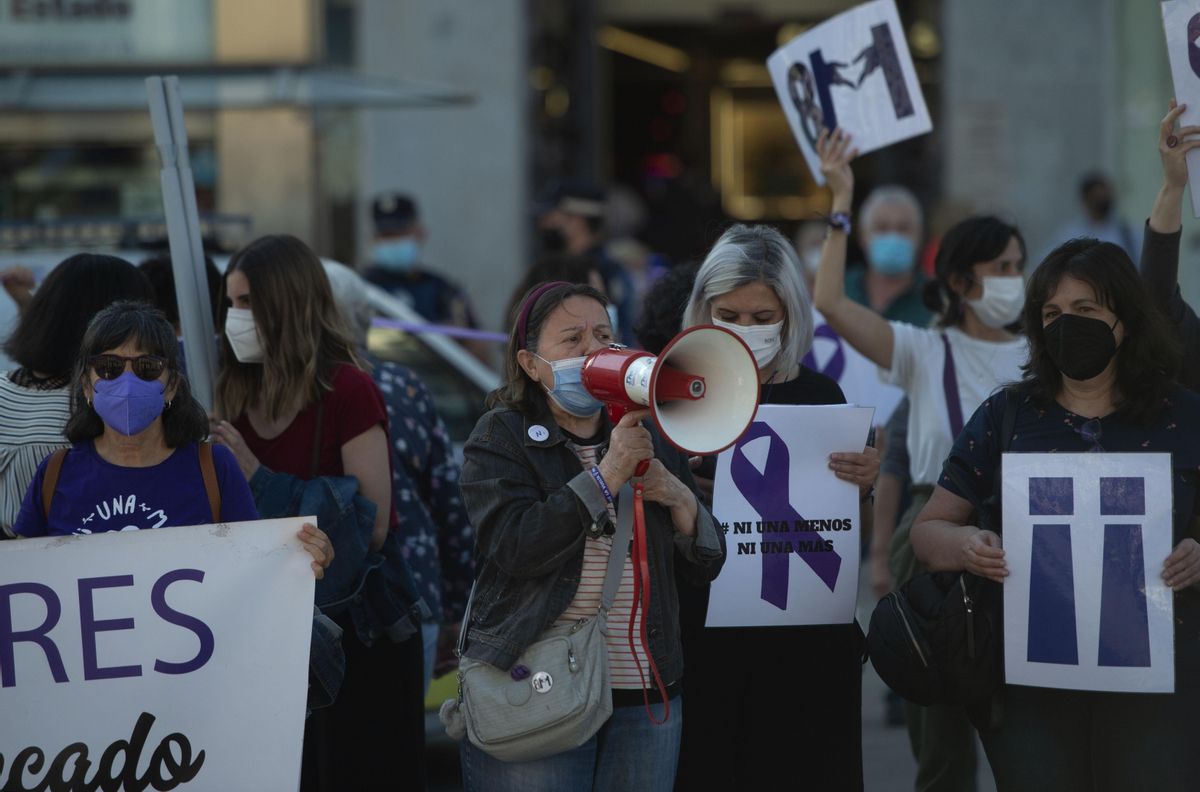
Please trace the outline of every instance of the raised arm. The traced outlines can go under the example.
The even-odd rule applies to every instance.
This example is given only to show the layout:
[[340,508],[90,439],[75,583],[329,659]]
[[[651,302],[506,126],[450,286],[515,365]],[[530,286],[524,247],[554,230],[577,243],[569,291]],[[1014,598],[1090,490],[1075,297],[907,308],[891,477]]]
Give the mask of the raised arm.
[[1163,169],[1163,183],[1153,205],[1144,236],[1141,260],[1141,274],[1156,303],[1176,328],[1184,347],[1185,357],[1179,381],[1193,390],[1200,390],[1200,320],[1193,309],[1183,299],[1178,286],[1178,272],[1183,192],[1188,180],[1186,156],[1189,151],[1200,146],[1200,126],[1173,128],[1186,105],[1177,106],[1172,99],[1169,111],[1160,125],[1158,147]]
[[[831,227],[823,247],[814,288],[814,305],[823,315],[830,326],[849,344],[878,365],[887,368],[891,368],[894,336],[890,324],[873,311],[849,298],[845,290],[845,268],[847,252],[847,234],[845,230]],[[817,144],[822,170],[833,193],[832,213],[849,213],[853,196],[853,173],[849,163],[858,152],[852,148],[850,135],[839,129],[830,134],[827,130],[822,132]]]

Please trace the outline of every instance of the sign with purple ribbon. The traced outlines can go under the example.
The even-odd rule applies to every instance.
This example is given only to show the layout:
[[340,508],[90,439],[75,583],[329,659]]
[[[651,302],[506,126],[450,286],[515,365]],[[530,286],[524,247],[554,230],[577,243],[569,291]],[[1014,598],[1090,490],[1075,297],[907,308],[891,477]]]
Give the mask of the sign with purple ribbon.
[[866,153],[930,131],[932,126],[894,0],[873,0],[854,7],[802,33],[772,54],[767,63],[776,92],[816,183],[824,185],[815,148],[821,130],[840,127],[850,132],[859,151]]
[[713,512],[726,538],[728,557],[719,578],[712,584],[707,626],[771,626],[848,623],[853,619],[857,592],[860,524],[858,487],[837,479],[827,465],[830,453],[863,450],[872,419],[872,409],[845,405],[815,406],[763,405],[751,426],[733,447],[718,457]]
[[1004,623],[1006,678],[1009,683],[1053,688],[1124,692],[1174,692],[1173,594],[1162,579],[1162,564],[1173,548],[1171,465],[1169,454],[1078,454],[1006,454],[1003,460],[1003,539],[1010,575],[1004,585]]
[[874,422],[876,426],[885,425],[905,395],[899,387],[887,383],[880,375],[878,367],[841,338],[826,322],[819,312],[814,310],[814,339],[810,350],[803,360],[804,365],[837,381],[849,404],[874,407]]

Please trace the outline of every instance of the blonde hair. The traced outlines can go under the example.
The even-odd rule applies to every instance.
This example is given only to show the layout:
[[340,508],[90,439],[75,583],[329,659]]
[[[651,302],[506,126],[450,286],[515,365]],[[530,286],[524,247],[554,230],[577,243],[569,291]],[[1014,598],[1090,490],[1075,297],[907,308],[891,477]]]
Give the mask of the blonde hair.
[[[226,275],[240,271],[250,284],[251,310],[264,351],[262,364],[238,362],[226,337],[221,334],[222,358],[216,389],[217,410],[227,419],[242,415],[252,406],[260,406],[270,420],[277,420],[293,410],[301,409],[320,400],[325,392],[332,390],[332,373],[340,363],[365,368],[356,351],[353,337],[334,301],[327,276],[317,255],[302,241],[286,234],[261,237],[237,252],[230,261]],[[221,318],[222,326],[228,309],[222,299]]]
[[711,305],[713,299],[750,283],[761,282],[772,288],[784,308],[785,315],[778,360],[789,365],[800,362],[811,348],[814,329],[811,301],[800,275],[800,264],[794,248],[780,233],[770,226],[736,224],[729,228],[714,244],[698,271],[684,316],[683,328],[712,322]]

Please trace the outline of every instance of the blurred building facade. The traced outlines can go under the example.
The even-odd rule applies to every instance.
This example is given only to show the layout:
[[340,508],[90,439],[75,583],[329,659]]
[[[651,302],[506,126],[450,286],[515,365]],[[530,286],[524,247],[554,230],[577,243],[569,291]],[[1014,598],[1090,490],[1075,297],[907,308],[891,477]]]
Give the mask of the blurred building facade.
[[[853,4],[844,0],[359,0],[89,0],[59,2],[0,3],[0,222],[159,214],[158,163],[146,110],[128,105],[46,110],[30,100],[44,79],[83,85],[98,73],[135,81],[150,73],[179,73],[183,82],[222,79],[256,70],[284,83],[309,68],[446,86],[469,101],[424,107],[381,101],[315,103],[276,101],[190,110],[187,119],[201,210],[247,218],[239,233],[294,232],[324,254],[362,265],[369,255],[371,197],[383,189],[409,192],[418,200],[428,231],[427,264],[467,288],[483,326],[500,329],[509,293],[534,253],[534,199],[555,181],[584,180],[619,188],[626,208],[614,231],[675,262],[700,257],[729,220],[772,222],[787,230],[826,206],[828,198],[812,183],[767,79],[764,60],[781,42]],[[1157,6],[1135,0],[1010,0],[897,0],[935,132],[864,157],[858,168],[860,198],[875,184],[896,181],[909,185],[927,205],[933,226],[943,226],[969,211],[996,211],[1020,223],[1036,256],[1054,242],[1054,230],[1075,212],[1078,177],[1097,168],[1113,176],[1123,217],[1140,226],[1160,181],[1154,134],[1172,89]],[[1185,270],[1185,293],[1200,297],[1200,280]],[[1184,253],[1200,251],[1188,217]]]

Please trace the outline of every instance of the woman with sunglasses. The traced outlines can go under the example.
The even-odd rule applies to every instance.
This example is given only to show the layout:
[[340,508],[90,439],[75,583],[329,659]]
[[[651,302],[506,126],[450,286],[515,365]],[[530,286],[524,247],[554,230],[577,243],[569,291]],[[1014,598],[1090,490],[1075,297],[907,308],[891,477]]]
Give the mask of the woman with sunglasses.
[[[1059,247],[1040,265],[1029,282],[1023,320],[1031,351],[1022,382],[984,401],[956,440],[932,495],[912,528],[912,543],[919,559],[932,571],[967,571],[1003,583],[1009,574],[1001,535],[970,524],[974,503],[983,503],[996,485],[1005,439],[1012,453],[1169,453],[1172,467],[1174,551],[1160,562],[1162,580],[1174,590],[1176,692],[1172,695],[1089,692],[1018,686],[1003,686],[991,719],[973,711],[999,790],[1195,790],[1200,761],[1192,735],[1195,712],[1200,708],[1200,575],[1200,498],[1200,449],[1195,432],[1200,423],[1200,397],[1173,382],[1180,358],[1179,347],[1125,252],[1114,244],[1079,238]],[[1009,400],[1016,401],[1010,438],[1000,438]]]
[[[179,370],[178,346],[174,332],[162,313],[147,304],[121,301],[99,312],[87,328],[71,386],[71,412],[64,432],[72,445],[60,464],[48,514],[44,508],[44,482],[52,456],[43,461],[27,491],[14,528],[19,536],[71,535],[259,519],[249,489],[229,449],[200,445],[208,433],[208,419]],[[308,525],[300,536],[314,556],[314,569],[319,572],[328,547],[327,537]],[[201,454],[211,452],[220,498],[219,516],[214,514],[203,476]]]

